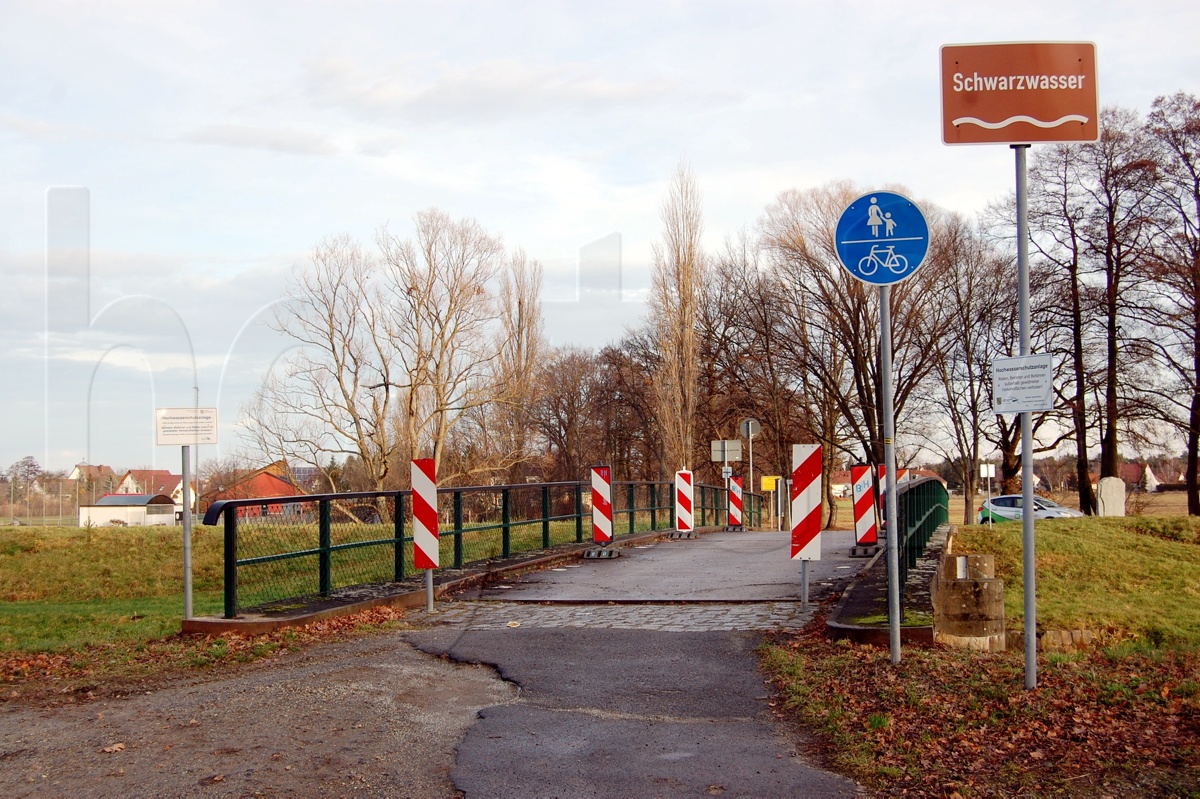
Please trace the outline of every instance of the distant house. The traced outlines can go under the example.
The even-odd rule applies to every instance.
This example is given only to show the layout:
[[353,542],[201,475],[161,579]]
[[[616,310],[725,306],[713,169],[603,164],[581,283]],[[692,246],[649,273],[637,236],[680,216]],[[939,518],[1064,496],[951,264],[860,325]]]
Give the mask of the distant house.
[[[117,485],[115,494],[165,494],[172,498],[176,506],[176,511],[183,512],[183,480],[181,475],[173,474],[167,470],[131,470],[126,472]],[[192,482],[191,491],[193,511],[197,508],[198,495],[196,482]]]
[[[256,470],[229,475],[219,484],[210,486],[202,497],[202,504],[205,508],[220,500],[264,498],[291,496],[300,496],[306,493],[288,478],[287,464],[283,461],[278,461]],[[280,503],[263,503],[239,508],[239,517],[265,517],[285,514],[285,506]]]
[[830,491],[834,497],[846,497],[851,496],[853,489],[853,482],[850,470],[834,470],[829,476]]
[[93,525],[98,526],[169,526],[175,523],[175,504],[171,497],[161,494],[109,494],[99,499],[92,505],[82,505],[79,509],[79,526]]
[[1135,488],[1149,492],[1157,492],[1160,482],[1148,464],[1126,463],[1119,468],[1119,475],[1128,487]]
[[182,479],[181,475],[175,475],[167,470],[129,470],[121,478],[114,493],[121,494],[168,494],[181,483]]
[[112,485],[109,491],[117,485],[117,477],[115,471],[107,465],[94,465],[81,463],[75,465],[66,478],[71,480],[101,484],[110,480]]
[[934,478],[942,483],[943,487],[947,486],[947,481],[937,473],[929,469],[918,468],[908,470],[908,479],[913,480],[930,477]]

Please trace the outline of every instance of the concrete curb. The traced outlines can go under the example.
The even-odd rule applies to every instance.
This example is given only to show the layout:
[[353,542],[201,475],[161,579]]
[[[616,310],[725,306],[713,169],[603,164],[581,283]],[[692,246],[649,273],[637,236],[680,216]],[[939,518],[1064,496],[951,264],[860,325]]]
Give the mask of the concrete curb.
[[[891,646],[890,628],[871,625],[859,625],[841,621],[841,617],[849,603],[852,592],[876,564],[879,559],[886,556],[886,546],[883,546],[868,562],[845,590],[826,622],[827,635],[832,641],[849,640],[855,643],[887,648]],[[900,627],[900,643],[923,644],[933,644],[933,627],[932,626]]]
[[[231,633],[246,635],[258,635],[289,627],[303,626],[377,607],[411,608],[424,606],[426,599],[424,586],[404,586],[381,596],[347,601],[330,606],[271,614],[243,614],[231,620],[214,615],[183,620],[181,630],[183,634],[216,635]],[[451,594],[529,572],[538,571],[574,560],[582,560],[584,551],[593,547],[592,543],[566,545],[569,549],[511,563],[482,568],[465,576],[435,581],[434,590],[435,597]],[[665,540],[671,530],[660,530],[614,539],[612,546],[626,548],[653,541]],[[696,530],[702,534],[722,531],[718,526]],[[327,598],[320,601],[327,605],[331,600]]]

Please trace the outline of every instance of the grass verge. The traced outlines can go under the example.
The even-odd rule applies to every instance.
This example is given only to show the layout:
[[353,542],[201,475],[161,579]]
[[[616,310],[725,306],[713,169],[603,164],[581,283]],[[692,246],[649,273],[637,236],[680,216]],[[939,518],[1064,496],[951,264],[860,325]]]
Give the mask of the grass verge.
[[[900,663],[891,664],[889,650],[828,641],[822,617],[797,635],[778,635],[762,648],[763,663],[783,697],[780,715],[816,731],[826,763],[878,793],[950,796],[1068,795],[1200,795],[1200,537],[1200,518],[1140,517],[1118,519],[1045,520],[1037,522],[1038,620],[1040,629],[1090,629],[1102,633],[1107,647],[1086,653],[1039,656],[1037,688],[1025,690],[1024,652],[978,653],[940,647],[906,647]],[[1022,528],[1017,524],[959,528],[955,551],[994,553],[998,577],[1005,580],[1006,624],[1011,630],[1023,627]]]
[[[1039,520],[1036,528],[1037,608],[1039,629],[1088,629],[1104,634],[1107,640],[1135,639],[1153,646],[1200,647],[1200,520],[1161,517],[1125,518]],[[1004,579],[1006,627],[1019,630],[1024,624],[1021,524],[961,527],[954,543],[956,552],[994,553],[997,577]]]
[[340,640],[380,630],[404,627],[404,610],[381,607],[297,628],[287,628],[261,635],[249,636],[232,633],[218,636],[187,636],[179,634],[144,640],[124,639],[62,651],[36,652],[12,652],[0,654],[0,703],[9,701],[52,705],[105,696],[118,696],[164,684],[177,675],[227,674],[228,667],[290,652],[318,642]]
[[943,648],[906,648],[901,663],[892,665],[888,650],[827,640],[822,617],[799,634],[777,636],[762,647],[763,662],[782,696],[781,716],[817,732],[821,757],[830,767],[853,778],[875,793],[937,796],[1096,795],[1196,795],[1200,787],[1200,660],[1195,651],[1161,651],[1126,647],[1083,655],[1044,658],[1036,690],[1025,690],[1022,653],[981,654]]

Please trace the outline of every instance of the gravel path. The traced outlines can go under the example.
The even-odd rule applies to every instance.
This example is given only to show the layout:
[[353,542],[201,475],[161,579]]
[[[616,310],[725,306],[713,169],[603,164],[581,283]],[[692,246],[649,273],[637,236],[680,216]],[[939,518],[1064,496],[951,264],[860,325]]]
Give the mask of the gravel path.
[[5,708],[0,711],[0,795],[7,797],[325,796],[444,797],[457,795],[448,777],[456,748],[481,708],[515,702],[517,689],[499,679],[491,669],[461,665],[419,653],[394,633],[356,641],[321,645],[238,669],[234,676],[202,683],[175,685],[134,697],[86,702],[52,709]]

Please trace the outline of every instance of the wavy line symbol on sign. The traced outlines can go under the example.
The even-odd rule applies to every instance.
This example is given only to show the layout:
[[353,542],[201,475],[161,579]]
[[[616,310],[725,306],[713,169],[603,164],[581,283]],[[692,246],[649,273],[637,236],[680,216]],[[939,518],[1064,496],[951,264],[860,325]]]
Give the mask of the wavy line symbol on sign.
[[992,123],[973,117],[960,117],[952,120],[952,125],[957,126],[964,124],[972,124],[990,130],[997,130],[1019,122],[1024,122],[1040,128],[1048,129],[1060,126],[1069,122],[1077,122],[1083,124],[1088,123],[1088,117],[1071,113],[1053,121],[1043,121],[1027,115],[1018,115],[1010,117],[1000,122]]

